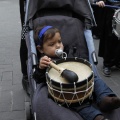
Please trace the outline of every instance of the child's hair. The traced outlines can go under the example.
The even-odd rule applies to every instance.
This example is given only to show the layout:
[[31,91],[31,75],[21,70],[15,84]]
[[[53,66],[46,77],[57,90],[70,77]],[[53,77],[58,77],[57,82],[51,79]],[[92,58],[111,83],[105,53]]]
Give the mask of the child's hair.
[[52,26],[39,26],[41,25],[37,26],[35,30],[34,31],[34,36],[35,42],[36,44],[41,46],[42,48],[43,43],[47,41],[49,39],[53,38],[55,34],[55,33],[59,32],[60,34],[60,31],[56,28],[55,28]]

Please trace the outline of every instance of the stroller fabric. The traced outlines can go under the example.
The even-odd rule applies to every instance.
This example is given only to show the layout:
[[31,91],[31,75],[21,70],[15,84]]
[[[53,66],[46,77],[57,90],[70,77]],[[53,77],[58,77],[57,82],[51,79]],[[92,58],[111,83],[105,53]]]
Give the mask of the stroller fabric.
[[70,11],[76,13],[78,17],[83,17],[81,18],[85,19],[85,25],[88,26],[86,25],[91,25],[92,27],[93,23],[94,25],[93,18],[88,2],[88,0],[48,0],[50,1],[46,0],[39,0],[33,1],[35,0],[30,0],[29,5],[28,18],[27,18],[28,20],[33,19],[34,15],[35,17],[36,12],[42,10],[47,9],[49,12],[51,9],[55,9],[53,10],[56,11],[59,9],[65,9],[65,11]]
[[[29,5],[28,9],[27,22],[29,22],[29,27],[33,29],[38,25],[51,25],[60,29],[62,38],[62,41],[65,47],[65,49],[68,55],[68,57],[78,57],[83,58],[88,60],[88,50],[84,35],[84,31],[85,27],[90,25],[91,26],[94,24],[91,11],[88,2],[90,0],[29,0]],[[36,120],[83,120],[80,116],[79,114],[72,110],[58,105],[50,98],[49,99],[48,91],[46,83],[40,83],[37,87],[37,88],[33,93],[31,97],[32,105],[32,114],[36,116]],[[31,51],[31,46],[29,42],[27,42],[28,51],[29,53],[28,54],[29,58],[28,62],[28,71],[30,83],[33,88],[34,85],[33,78],[31,79],[32,64]],[[118,120],[119,113],[119,109],[118,109],[107,115],[109,118],[113,118],[110,120]],[[27,41],[28,41],[32,40],[30,39],[28,34],[27,39]],[[58,12],[60,11],[58,10],[62,10],[62,14]],[[72,16],[76,17],[78,18],[72,18],[74,17]],[[52,14],[53,11],[53,16]],[[35,18],[38,17],[40,18]]]

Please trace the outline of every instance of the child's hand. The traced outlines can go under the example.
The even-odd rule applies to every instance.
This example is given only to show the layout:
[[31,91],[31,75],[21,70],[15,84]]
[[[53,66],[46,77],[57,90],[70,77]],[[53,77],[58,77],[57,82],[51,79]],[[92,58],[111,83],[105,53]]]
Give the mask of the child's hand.
[[97,5],[100,7],[105,7],[105,5],[104,1],[103,1],[96,2],[96,6]]
[[46,69],[44,68],[48,67],[49,63],[50,65],[51,60],[52,59],[46,56],[43,57],[42,56],[39,62],[39,68],[42,69]]

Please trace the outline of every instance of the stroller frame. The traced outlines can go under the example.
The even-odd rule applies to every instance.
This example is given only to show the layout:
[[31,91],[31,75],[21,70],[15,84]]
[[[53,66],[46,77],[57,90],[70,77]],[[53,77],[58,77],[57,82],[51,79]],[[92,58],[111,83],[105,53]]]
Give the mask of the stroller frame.
[[[27,71],[28,69],[28,76],[29,74],[28,78],[30,86],[31,93],[30,96],[30,102],[28,102],[25,104],[26,108],[26,119],[29,120],[34,120],[32,119],[36,120],[36,114],[33,110],[32,112],[32,105],[31,105],[34,94],[35,90],[36,92],[37,85],[33,77],[33,73],[35,72],[36,67],[38,63],[37,62],[37,53],[33,37],[33,30],[29,30],[31,31],[28,31],[26,38],[26,42],[28,49],[28,63],[27,67],[28,65]],[[87,29],[85,29],[84,34],[86,39],[87,47],[88,45],[89,59],[90,63],[92,63],[93,71],[94,69],[94,74],[99,77],[100,77],[96,67],[97,63],[98,63],[97,58],[95,51],[95,49],[93,41],[92,34],[91,30]],[[29,24],[28,16],[29,2],[31,0],[27,0],[26,5],[25,24],[26,28]],[[91,6],[89,0],[87,0],[90,7],[90,8],[94,22],[95,26],[96,24]],[[30,48],[29,46],[30,44]],[[32,62],[32,66],[31,64]]]

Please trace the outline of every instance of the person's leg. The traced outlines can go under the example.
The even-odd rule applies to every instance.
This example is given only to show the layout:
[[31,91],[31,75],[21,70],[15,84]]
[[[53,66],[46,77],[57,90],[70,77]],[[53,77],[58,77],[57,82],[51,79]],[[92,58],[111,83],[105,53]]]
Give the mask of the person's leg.
[[25,14],[24,9],[24,4],[25,0],[19,0],[19,3],[20,13],[21,25],[23,26]]
[[117,44],[117,40],[118,41],[116,37],[113,33],[108,33],[110,34],[106,35],[106,39],[104,45],[105,43],[105,48],[103,57],[104,59],[104,65],[108,67],[112,67],[115,63],[114,64],[114,59],[115,61],[118,56],[118,54],[116,57],[116,51],[118,42]]
[[112,61],[113,66],[117,66],[115,67],[120,70],[120,41],[113,33],[113,42],[112,40],[113,45],[114,49],[113,47],[114,52],[113,53],[114,55]]
[[107,110],[107,112],[120,107],[120,98],[118,98],[115,94],[104,82],[101,78],[95,78],[94,83],[95,81],[94,86],[94,97],[97,104],[101,110],[106,112]]
[[27,48],[24,34],[22,34],[24,28],[23,24],[24,25],[25,12],[24,8],[25,10],[25,5],[24,7],[26,0],[19,0],[20,12],[21,24],[22,26],[21,37],[20,52],[20,56],[21,68],[22,76],[23,74],[22,80],[22,84],[24,89],[27,93],[28,95],[29,93],[29,85],[27,73]]
[[[113,53],[114,51],[114,46],[113,48],[114,44],[113,42],[112,33],[109,31],[108,30],[107,28],[104,35],[104,39],[102,39],[106,42],[104,42],[104,46],[103,61],[103,72],[105,76],[110,76],[111,74],[111,67],[113,66],[112,59],[114,55]],[[107,27],[108,28],[112,31],[111,27],[108,27],[108,25],[106,25]],[[107,30],[109,33],[107,35]],[[109,21],[111,20],[108,21],[110,25],[110,23]]]
[[107,46],[106,47],[104,52],[103,61],[103,73],[106,77],[110,77],[111,75],[111,70],[112,64],[111,63],[112,57],[111,59],[112,55],[110,55],[110,52]]
[[113,49],[114,51],[113,47],[112,38],[111,39],[112,33],[112,26],[113,10],[111,8],[107,8],[105,7],[102,12],[104,18],[103,20],[105,21],[102,21],[101,33],[102,33],[100,37],[99,50],[99,54],[97,54],[101,57],[103,57],[103,74],[108,77],[109,76],[111,75],[111,66],[112,66],[111,62],[113,55]]
[[103,115],[99,110],[95,108],[91,105],[89,106],[88,106],[82,109],[78,112],[83,119],[86,120],[104,120],[105,119]]
[[21,39],[20,52],[21,68],[21,69],[23,76],[27,76],[27,52],[26,41],[22,39]]
[[[21,38],[20,51],[20,55],[21,67],[21,71],[24,77],[25,76],[27,75],[27,67],[26,63],[27,57],[27,49],[26,45],[25,36],[24,38],[21,34]],[[24,7],[25,3],[24,4],[25,0],[19,0],[20,12],[21,22],[22,28],[23,30],[23,27],[25,15]],[[21,30],[21,32],[22,32],[22,31]]]

